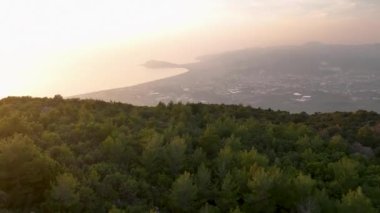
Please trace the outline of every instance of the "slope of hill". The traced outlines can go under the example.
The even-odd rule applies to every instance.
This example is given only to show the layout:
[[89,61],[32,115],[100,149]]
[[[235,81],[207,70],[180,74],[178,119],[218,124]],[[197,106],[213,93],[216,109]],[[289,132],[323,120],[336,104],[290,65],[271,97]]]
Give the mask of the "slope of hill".
[[0,212],[217,212],[378,212],[380,208],[380,115],[373,112],[358,111],[350,113],[306,114],[292,114],[281,111],[263,110],[240,106],[192,104],[161,104],[155,107],[140,107],[123,104],[97,101],[64,100],[58,96],[53,99],[11,98],[0,100]]
[[160,102],[189,102],[241,104],[259,107],[285,110],[295,112],[317,112],[348,111],[362,109],[380,111],[380,44],[375,44],[351,46],[347,45],[328,45],[316,43],[310,43],[300,46],[289,46],[249,49],[230,52],[222,54],[200,57],[197,63],[179,65],[163,62],[151,61],[146,65],[159,66],[184,67],[190,71],[180,75],[135,86],[92,93],[76,96],[82,98],[92,98],[104,100],[111,100],[140,105],[155,105]]
[[163,61],[153,60],[149,60],[151,61],[148,61],[144,64],[142,65],[144,66],[151,69],[156,69],[173,68],[182,68],[182,66],[180,65],[167,62]]

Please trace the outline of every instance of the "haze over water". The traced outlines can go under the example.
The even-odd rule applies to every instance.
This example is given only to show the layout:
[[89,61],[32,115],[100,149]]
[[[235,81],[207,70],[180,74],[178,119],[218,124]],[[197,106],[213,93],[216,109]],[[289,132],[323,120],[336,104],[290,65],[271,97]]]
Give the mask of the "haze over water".
[[33,0],[1,0],[0,5],[0,97],[15,95],[50,96],[57,94],[67,96],[100,90],[127,86],[162,78],[180,73],[185,70],[147,70],[140,65],[151,59],[163,60],[179,63],[189,62],[201,55],[236,49],[260,46],[299,44],[311,41],[319,41],[327,43],[345,43],[352,44],[380,42],[380,1],[370,0],[239,0],[235,1],[219,0],[202,1],[168,0],[155,1],[149,0],[113,0],[109,1],[97,0]]

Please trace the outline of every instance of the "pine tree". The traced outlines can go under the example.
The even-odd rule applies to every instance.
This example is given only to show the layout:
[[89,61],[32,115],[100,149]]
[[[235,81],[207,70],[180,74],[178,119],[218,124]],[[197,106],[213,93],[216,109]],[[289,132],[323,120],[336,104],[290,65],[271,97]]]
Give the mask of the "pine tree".
[[170,197],[170,202],[172,207],[174,211],[179,212],[191,212],[194,210],[194,206],[197,196],[197,192],[198,190],[196,186],[193,182],[190,173],[186,172],[185,173],[179,176],[175,181],[172,186]]

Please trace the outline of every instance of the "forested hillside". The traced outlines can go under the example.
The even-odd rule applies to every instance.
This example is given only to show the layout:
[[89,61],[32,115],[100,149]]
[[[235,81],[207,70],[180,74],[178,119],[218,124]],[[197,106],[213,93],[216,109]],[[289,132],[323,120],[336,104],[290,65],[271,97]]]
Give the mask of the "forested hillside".
[[0,101],[0,208],[2,212],[206,212],[380,212],[380,115],[373,112],[358,111],[350,113],[308,114],[292,114],[280,111],[265,110],[242,106],[191,104],[160,104],[155,107],[138,107],[130,105],[89,100],[65,100],[58,96],[52,99],[22,98],[7,98]]

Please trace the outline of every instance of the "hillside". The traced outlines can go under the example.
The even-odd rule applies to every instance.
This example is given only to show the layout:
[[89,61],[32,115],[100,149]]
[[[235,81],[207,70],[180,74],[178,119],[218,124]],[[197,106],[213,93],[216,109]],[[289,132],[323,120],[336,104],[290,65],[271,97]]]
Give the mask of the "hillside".
[[380,212],[380,114],[364,111],[308,114],[293,114],[283,111],[264,110],[235,105],[175,104],[160,104],[154,107],[144,107],[90,100],[83,101],[75,99],[65,100],[58,96],[53,99],[28,98],[7,98],[0,101],[0,208],[2,212],[242,212]]
[[201,57],[197,63],[178,65],[160,61],[149,61],[145,66],[156,69],[162,67],[185,68],[189,71],[180,75],[131,87],[121,88],[76,96],[80,98],[91,98],[109,101],[118,101],[138,105],[153,106],[160,102],[167,103],[171,101],[175,102],[241,104],[264,108],[279,109],[294,112],[323,112],[369,110],[380,112],[380,44],[356,45],[332,45],[316,43],[310,43],[299,46],[286,46],[248,49]]

